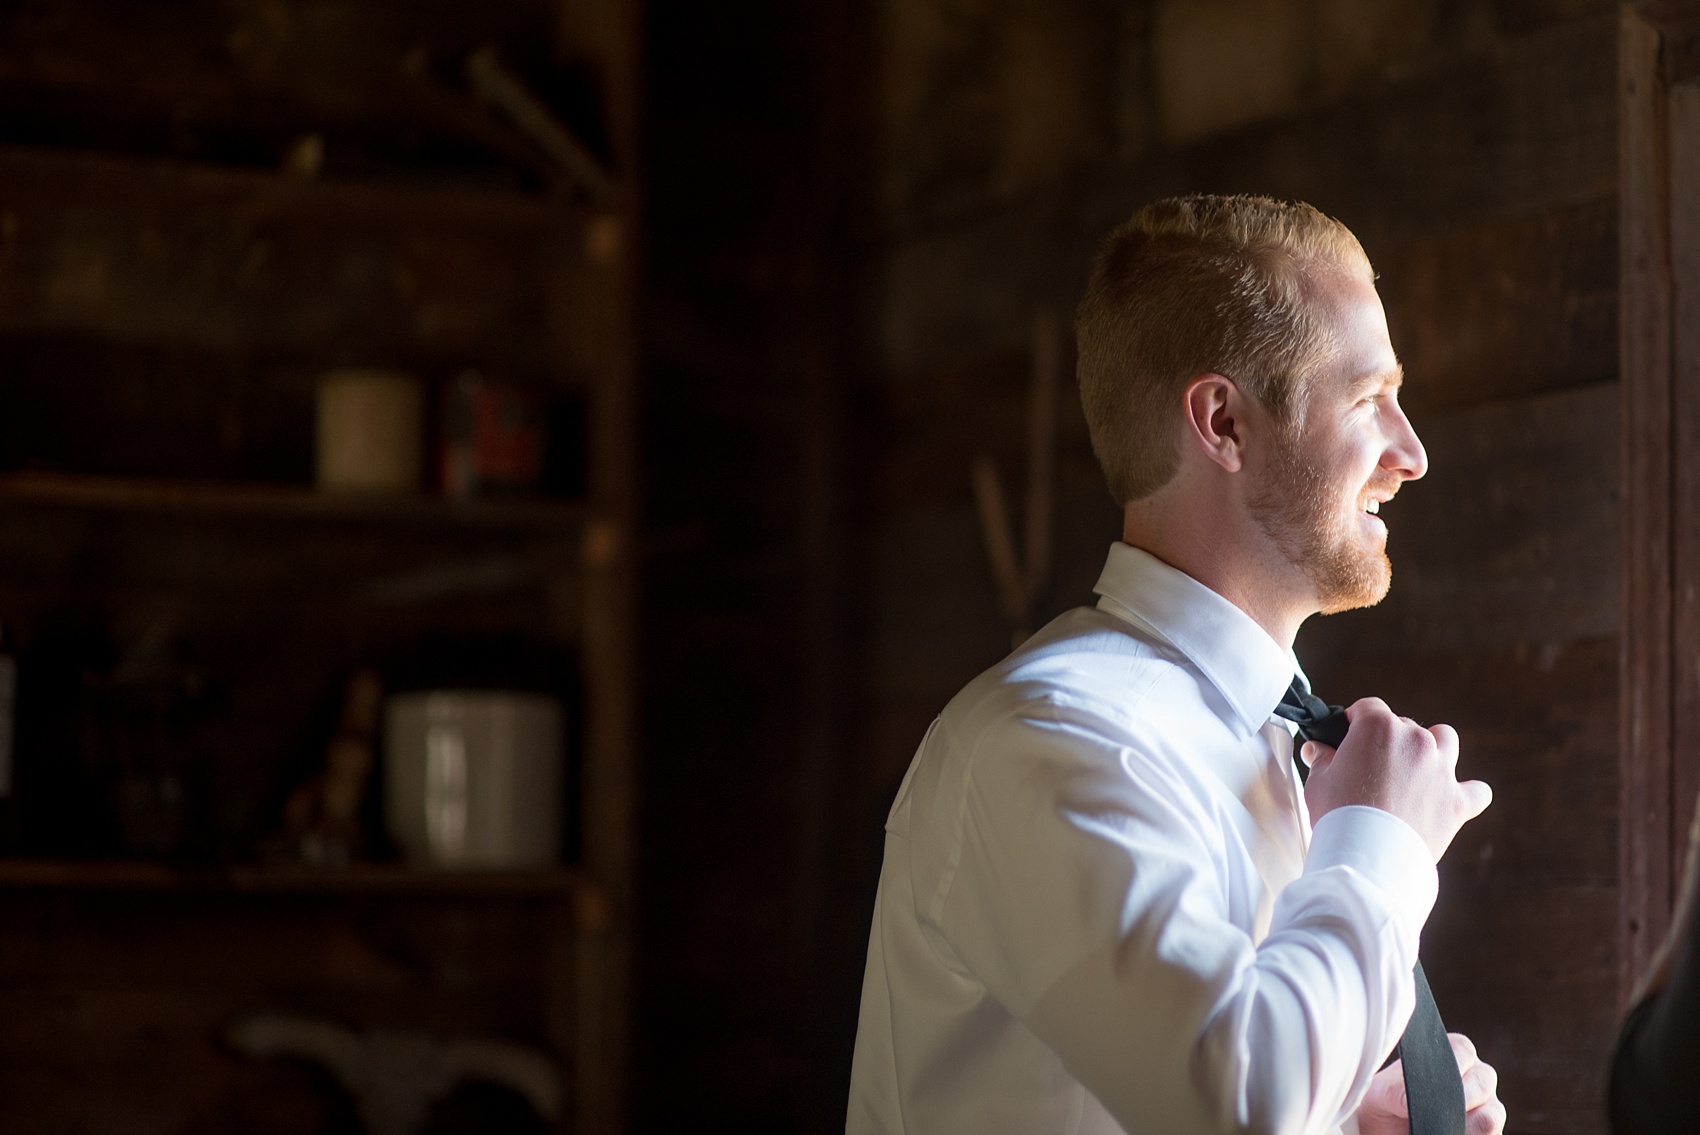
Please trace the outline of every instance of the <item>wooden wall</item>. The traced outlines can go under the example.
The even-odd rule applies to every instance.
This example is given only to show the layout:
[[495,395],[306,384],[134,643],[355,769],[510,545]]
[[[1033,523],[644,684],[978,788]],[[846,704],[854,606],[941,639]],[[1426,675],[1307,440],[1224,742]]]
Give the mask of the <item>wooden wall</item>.
[[846,855],[839,803],[854,755],[850,659],[858,613],[851,583],[862,555],[851,519],[860,477],[853,423],[850,274],[863,165],[863,5],[847,2],[654,0],[648,7],[645,491],[646,522],[643,854],[636,1113],[640,1130],[756,1133],[840,1130],[866,917],[844,880],[859,860]]
[[[1471,1033],[1500,1074],[1514,1132],[1600,1132],[1603,1062],[1616,1017],[1618,604],[1616,15],[1609,2],[1217,0],[1195,3],[889,3],[883,9],[878,250],[866,275],[863,325],[878,480],[870,518],[872,620],[866,758],[860,767],[865,861],[877,864],[877,821],[928,720],[957,687],[1003,652],[1008,636],[974,517],[968,462],[988,451],[1017,487],[1023,466],[1027,333],[1034,309],[1073,310],[1098,241],[1141,202],[1178,191],[1253,191],[1309,200],[1352,226],[1375,262],[1407,378],[1406,403],[1430,450],[1433,472],[1388,507],[1395,589],[1379,609],[1312,623],[1298,647],[1319,687],[1338,700],[1376,693],[1421,720],[1453,722],[1463,737],[1465,770],[1494,784],[1497,803],[1450,851],[1423,952],[1448,1025]],[[1050,611],[1083,602],[1119,519],[1099,485],[1073,401],[1065,406],[1058,488],[1058,568],[1044,605]]]

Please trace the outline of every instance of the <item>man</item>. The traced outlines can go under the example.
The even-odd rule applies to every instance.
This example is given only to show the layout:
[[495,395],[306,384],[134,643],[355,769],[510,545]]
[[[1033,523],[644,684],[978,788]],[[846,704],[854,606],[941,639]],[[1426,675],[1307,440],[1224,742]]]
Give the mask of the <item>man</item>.
[[[1353,704],[1339,750],[1305,742],[1306,781],[1295,766],[1293,726],[1274,712],[1298,674],[1290,644],[1306,617],[1378,603],[1391,583],[1379,506],[1426,469],[1426,454],[1397,401],[1401,375],[1367,259],[1349,230],[1310,207],[1256,198],[1194,197],[1155,202],[1110,236],[1077,315],[1081,396],[1095,451],[1124,513],[1123,541],[1111,548],[1094,607],[1065,614],[957,695],[929,730],[892,807],[866,971],[847,1125],[851,1134],[994,1135],[998,1133],[1391,1132],[1407,1129],[1399,1065],[1379,1071],[1411,1017],[1418,937],[1437,893],[1436,863],[1461,826],[1490,803],[1486,784],[1456,781],[1457,735],[1445,725],[1424,729],[1372,698]],[[1454,1035],[1471,1135],[1494,1135],[1505,1122],[1493,1071]]]

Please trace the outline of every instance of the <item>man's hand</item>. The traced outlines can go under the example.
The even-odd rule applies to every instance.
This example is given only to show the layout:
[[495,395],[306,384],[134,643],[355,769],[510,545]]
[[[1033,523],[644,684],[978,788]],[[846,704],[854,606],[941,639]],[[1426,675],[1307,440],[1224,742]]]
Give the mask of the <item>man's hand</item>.
[[[1466,1135],[1501,1135],[1506,1121],[1506,1109],[1496,1095],[1497,1074],[1491,1066],[1481,1061],[1472,1042],[1462,1034],[1452,1033],[1448,1035],[1463,1080],[1466,1112]],[[1373,1077],[1366,1095],[1357,1112],[1359,1135],[1409,1135],[1408,1111],[1401,1062],[1395,1061]]]
[[1481,813],[1491,803],[1492,791],[1483,781],[1457,782],[1458,734],[1448,725],[1426,728],[1396,714],[1379,698],[1365,698],[1345,709],[1350,729],[1338,750],[1310,741],[1303,752],[1311,768],[1304,794],[1313,823],[1335,808],[1351,805],[1367,805],[1387,811],[1405,821],[1426,840],[1437,863],[1463,824]]

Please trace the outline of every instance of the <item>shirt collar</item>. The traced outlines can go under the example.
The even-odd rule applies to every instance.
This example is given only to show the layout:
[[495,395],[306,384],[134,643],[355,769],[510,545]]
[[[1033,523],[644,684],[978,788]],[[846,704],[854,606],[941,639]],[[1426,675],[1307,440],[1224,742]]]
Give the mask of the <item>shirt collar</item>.
[[1192,662],[1218,690],[1237,716],[1242,736],[1255,732],[1268,721],[1299,670],[1292,652],[1281,647],[1249,615],[1210,588],[1141,549],[1119,542],[1113,544],[1095,590],[1100,597],[1099,608],[1157,636]]

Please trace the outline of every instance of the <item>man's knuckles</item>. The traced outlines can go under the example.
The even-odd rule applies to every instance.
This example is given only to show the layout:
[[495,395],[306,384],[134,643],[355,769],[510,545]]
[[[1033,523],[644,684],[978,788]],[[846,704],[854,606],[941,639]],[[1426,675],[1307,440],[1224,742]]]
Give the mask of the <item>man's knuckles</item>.
[[1495,1099],[1497,1087],[1497,1073],[1490,1065],[1478,1063],[1463,1074],[1462,1080],[1465,1093],[1466,1109],[1474,1109],[1482,1106]]
[[1367,717],[1380,713],[1391,714],[1391,710],[1385,701],[1378,697],[1370,696],[1358,700],[1346,709],[1346,714],[1348,721],[1355,725],[1361,717]]
[[1386,751],[1395,744],[1401,732],[1399,720],[1383,702],[1364,708],[1352,719],[1348,742],[1356,742],[1355,747],[1367,748],[1372,752]]
[[1507,1116],[1504,1104],[1496,1099],[1466,1114],[1466,1135],[1502,1135]]

